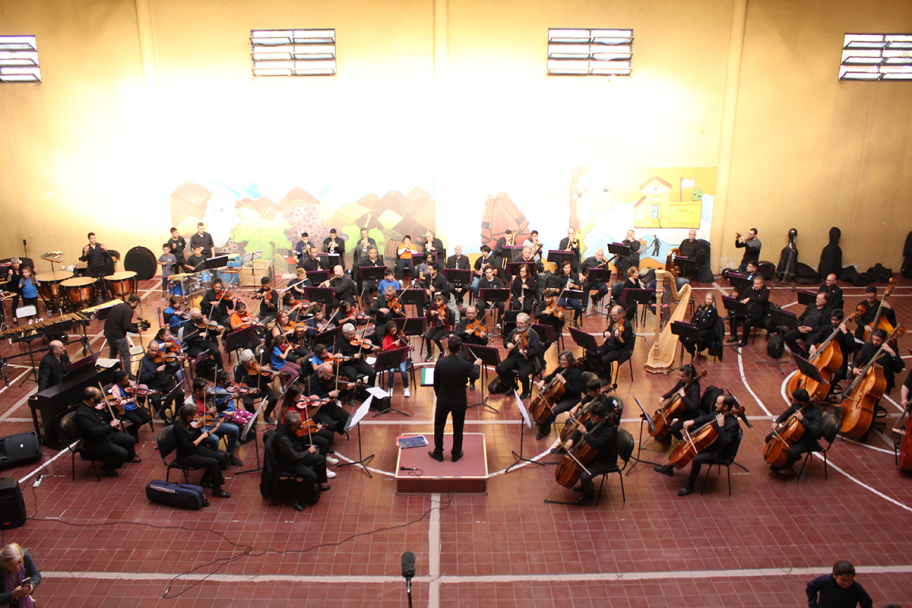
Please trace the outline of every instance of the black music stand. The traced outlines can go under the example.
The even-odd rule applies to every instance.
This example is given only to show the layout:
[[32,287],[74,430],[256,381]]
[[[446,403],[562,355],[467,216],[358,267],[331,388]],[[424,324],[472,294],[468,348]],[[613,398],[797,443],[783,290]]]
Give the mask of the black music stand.
[[[326,270],[317,270],[315,271],[308,271],[306,275],[309,280],[310,280],[312,285],[318,285],[323,282],[330,278],[330,272]],[[305,290],[310,288],[304,288]]]
[[338,336],[342,334],[342,326],[338,326],[318,334],[314,338],[314,345],[319,344],[323,344],[331,349]]
[[[239,435],[239,441],[247,442],[246,438],[252,429],[256,424],[260,414],[264,409],[268,400],[264,397],[261,401],[252,418],[245,424]],[[238,471],[236,475],[258,472],[262,471],[262,466],[260,460],[258,445],[258,436],[256,430],[253,429],[254,452],[256,456],[257,467],[253,469]]]
[[[697,345],[695,351],[695,355],[692,355],[691,363],[693,363],[694,359],[699,356],[700,350],[699,345],[700,333],[699,329],[695,328],[691,323],[678,321],[674,321],[671,325],[671,334],[679,336],[679,341],[683,344],[684,339],[689,339],[695,341]],[[684,350],[682,346],[681,359],[681,364],[683,365]]]
[[399,318],[394,319],[401,332],[410,337],[415,336],[423,336],[427,329],[427,318],[423,316],[419,317]]
[[519,267],[526,266],[528,269],[528,273],[529,277],[537,275],[537,269],[535,261],[519,261],[517,262],[508,262],[506,270],[508,276],[517,276],[519,272]]
[[511,262],[522,256],[522,251],[524,247],[520,245],[505,245],[501,248],[504,253],[503,259],[508,260],[508,262]]
[[228,334],[225,339],[225,351],[232,351],[244,349],[254,349],[261,343],[256,334],[254,326],[250,326]]
[[[648,307],[649,303],[655,292],[649,289],[633,289],[627,288],[622,291],[621,302],[628,304],[632,302],[637,304],[637,313],[641,304]],[[643,316],[643,327],[645,327],[645,310]],[[635,321],[638,321],[639,313],[634,316]],[[641,326],[638,322],[636,326]]]
[[[377,353],[377,358],[373,367],[376,373],[388,372],[394,374],[405,360],[410,349],[407,345],[403,347],[388,350]],[[392,407],[376,412],[371,418],[375,418],[381,415],[393,412],[401,414],[410,417],[410,414]]]
[[[590,290],[599,283],[610,283],[612,272],[609,268],[590,268],[586,276],[586,281]],[[607,307],[604,313],[600,313],[594,306],[592,314],[596,315],[603,314],[607,317],[609,313]]]
[[[742,321],[748,316],[748,306],[737,299],[727,296],[722,296],[722,300],[723,306],[728,313],[728,317],[730,325],[733,324],[735,319],[739,317]],[[731,333],[737,338],[737,329]],[[737,342],[729,345],[737,347]]]
[[447,268],[442,271],[449,284],[450,283],[460,287],[471,284],[472,280],[472,271],[469,269],[455,269]]
[[683,256],[675,256],[673,264],[679,268],[681,277],[687,277],[697,272],[699,265],[697,260]]
[[308,301],[315,302],[326,305],[331,305],[334,298],[334,293],[331,288],[309,287],[304,289]]
[[733,289],[737,291],[738,294],[741,294],[752,287],[752,282],[739,273],[730,273],[728,277],[729,282]]
[[637,464],[641,462],[655,466],[659,466],[659,463],[643,460],[640,456],[644,446],[643,441],[643,428],[644,424],[648,424],[650,430],[654,432],[656,430],[655,425],[651,417],[647,413],[642,405],[636,396],[633,397],[641,411],[639,438],[637,444],[637,452],[636,456],[631,455],[631,459],[635,461],[633,465],[626,471],[625,475],[629,476]]
[[562,334],[555,338],[555,331],[553,326],[545,324],[532,324],[531,327],[539,336],[542,342],[553,343],[555,340],[559,340],[559,347],[562,351]]
[[321,268],[331,271],[334,267],[340,263],[340,254],[336,253],[321,252],[317,254],[319,259]]
[[816,304],[816,300],[817,292],[806,290],[802,290],[797,292],[797,296],[798,302],[801,305],[807,306],[812,304]]
[[524,437],[524,431],[527,426],[531,431],[533,426],[527,410],[521,400],[516,390],[514,388],[514,398],[520,413],[521,419],[521,425],[520,450],[518,454],[515,450],[510,451],[516,460],[504,472],[505,474],[510,472],[510,470],[524,462],[538,465],[544,467],[544,463],[529,459],[523,457]]
[[609,263],[613,263],[618,269],[618,277],[621,279],[619,265],[617,261],[619,258],[631,256],[631,251],[629,246],[622,243],[608,243],[607,246],[609,253],[613,254],[613,257],[609,259]]
[[[483,288],[479,290],[479,300],[488,303],[492,303],[491,309],[496,309],[496,303],[506,303],[511,294],[511,290],[506,288]],[[498,319],[496,323],[502,323],[502,320]]]
[[[771,323],[777,327],[779,332],[782,336],[790,330],[798,328],[798,318],[795,314],[780,308],[770,308],[770,315]],[[778,358],[771,361],[758,360],[757,363],[765,365],[775,365],[780,372],[783,376],[786,372],[782,369],[780,360]],[[783,352],[786,350],[783,346]],[[792,352],[793,358],[795,356]]]
[[427,304],[428,300],[428,294],[422,289],[407,289],[405,290],[397,291],[397,296],[398,302],[402,305],[412,305],[416,306],[416,312],[423,311]]
[[[798,355],[793,355],[793,358],[797,365],[799,372],[808,378],[820,384],[828,384],[822,377],[815,365],[808,360]],[[804,388],[803,384],[798,388]]]
[[348,424],[344,430],[347,435],[355,426],[359,426],[358,437],[358,441],[359,457],[357,461],[340,463],[337,467],[352,466],[360,466],[370,479],[372,475],[367,465],[374,457],[374,454],[363,457],[360,427],[360,422],[368,413],[373,399],[372,395],[359,406],[355,412],[349,419]]
[[596,352],[600,349],[594,336],[576,328],[570,327],[568,330],[574,342],[586,351]]
[[378,282],[382,280],[387,270],[385,266],[362,266],[357,268],[358,280],[372,280]]
[[481,359],[481,363],[480,377],[482,401],[466,406],[470,408],[480,406],[495,413],[499,413],[499,410],[489,405],[487,401],[490,395],[485,396],[485,389],[487,385],[488,372],[486,367],[490,366],[496,369],[500,362],[500,356],[497,348],[480,345],[468,344],[463,343],[463,350],[468,358],[471,360],[475,358]]
[[548,250],[547,261],[554,263],[557,267],[559,275],[560,269],[565,261],[569,261],[573,263],[575,257],[575,253],[571,251],[561,250]]
[[203,268],[208,270],[221,268],[223,267],[227,267],[229,259],[229,255],[228,254],[210,258],[205,260]]

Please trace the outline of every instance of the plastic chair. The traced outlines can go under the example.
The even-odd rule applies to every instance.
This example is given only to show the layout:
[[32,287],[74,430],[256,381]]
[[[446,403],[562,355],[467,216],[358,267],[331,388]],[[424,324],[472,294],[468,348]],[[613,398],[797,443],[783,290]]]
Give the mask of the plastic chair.
[[612,468],[603,473],[596,501],[596,506],[598,506],[607,475],[614,473],[618,473],[621,485],[623,502],[626,502],[626,497],[624,485],[624,477],[623,472],[629,463],[635,444],[633,436],[625,429],[618,429],[618,437],[617,441],[618,457],[624,464],[620,467],[615,463]]
[[59,436],[62,443],[66,444],[71,453],[72,473],[72,480],[75,481],[75,456],[78,452],[82,460],[89,461],[92,465],[96,478],[100,482],[101,478],[95,463],[98,462],[103,462],[103,459],[93,458],[91,454],[82,444],[82,438],[81,433],[75,421],[75,412],[70,412],[61,419],[59,427]]
[[823,423],[823,428],[822,439],[826,440],[828,445],[825,449],[818,443],[815,448],[808,452],[804,460],[796,478],[796,482],[799,480],[810,458],[814,452],[822,453],[824,457],[824,464],[825,480],[828,480],[828,465],[827,454],[833,443],[837,435],[839,427],[838,421],[834,415],[827,412],[822,413]]
[[156,448],[159,452],[163,462],[166,466],[166,481],[169,481],[169,477],[171,469],[179,469],[183,472],[185,483],[189,483],[189,471],[197,471],[197,468],[185,466],[178,463],[176,457],[169,463],[166,459],[176,448],[176,442],[173,435],[173,426],[168,426],[163,428],[157,437],[157,446]]

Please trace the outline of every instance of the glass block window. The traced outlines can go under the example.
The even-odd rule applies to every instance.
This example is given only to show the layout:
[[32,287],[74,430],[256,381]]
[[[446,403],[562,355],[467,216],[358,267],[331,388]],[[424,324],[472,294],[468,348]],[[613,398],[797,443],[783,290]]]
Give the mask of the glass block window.
[[845,34],[839,76],[839,80],[866,80],[875,81],[912,80],[912,34]]
[[334,76],[336,72],[335,29],[321,29],[319,30],[252,30],[250,34],[252,67],[254,77],[277,76]]
[[40,83],[41,79],[36,40],[35,36],[0,36],[0,82],[15,82]]
[[547,67],[549,75],[606,76],[627,76],[631,75],[633,30],[629,29],[559,29],[553,28],[548,30],[548,56]]

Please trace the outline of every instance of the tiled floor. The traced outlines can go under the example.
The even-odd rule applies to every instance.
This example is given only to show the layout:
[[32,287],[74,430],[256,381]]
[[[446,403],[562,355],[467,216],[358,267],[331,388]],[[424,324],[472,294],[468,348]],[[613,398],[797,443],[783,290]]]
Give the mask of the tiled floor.
[[[46,576],[35,597],[44,606],[282,606],[287,605],[402,606],[406,600],[399,555],[412,550],[418,558],[412,598],[416,606],[734,606],[759,607],[804,605],[804,583],[842,558],[852,561],[876,604],[912,605],[912,482],[895,467],[889,440],[876,434],[866,447],[838,439],[830,452],[829,480],[824,480],[822,461],[812,461],[802,481],[769,473],[761,458],[770,417],[784,409],[779,370],[756,362],[767,358],[762,331],[754,346],[726,350],[724,362],[707,362],[708,378],[702,382],[730,389],[746,406],[755,428],[747,431],[737,460],[751,470],[732,470],[732,498],[723,475],[713,472],[704,496],[676,497],[684,476],[664,477],[642,464],[624,479],[627,501],[623,504],[617,475],[609,479],[600,506],[581,508],[543,503],[546,497],[562,501],[576,497],[553,482],[554,468],[527,465],[504,474],[520,447],[519,412],[502,396],[490,399],[500,414],[474,407],[469,411],[467,430],[485,434],[491,476],[488,495],[397,495],[391,475],[396,465],[395,437],[401,433],[431,431],[433,391],[420,387],[404,400],[398,387],[393,406],[411,413],[411,419],[392,414],[363,422],[360,429],[364,454],[374,454],[372,479],[355,467],[343,467],[320,503],[302,513],[260,498],[257,475],[229,475],[230,500],[212,499],[212,506],[199,512],[176,511],[148,503],[143,486],[164,476],[152,431],[142,430],[139,452],[144,463],[125,467],[120,478],[96,481],[88,464],[76,461],[76,482],[70,481],[70,455],[43,448],[43,463],[3,472],[19,480],[44,464],[46,477],[35,491],[32,477],[22,485],[30,522],[2,535],[27,547]],[[618,394],[629,404],[622,426],[637,436],[634,395],[650,410],[673,380],[643,371],[649,335],[636,346],[633,383],[625,365]],[[24,379],[28,357],[10,361],[11,386],[0,391],[0,436],[32,429],[26,399],[36,385]],[[901,280],[892,301],[901,322],[912,319],[912,283]],[[522,448],[526,458],[543,454],[554,439],[538,441],[526,431]],[[342,440],[335,447],[344,457],[357,458],[357,434]],[[146,317],[159,303],[154,280],[145,283]],[[781,304],[796,300],[788,287],[774,289],[773,300]],[[253,443],[240,448],[246,469],[256,466]],[[864,289],[847,287],[846,311],[859,302]],[[651,444],[641,458],[662,463],[668,457]],[[592,315],[583,327],[594,334],[603,326],[603,320]],[[98,322],[88,328],[95,348],[101,345]],[[1,353],[6,357],[16,351],[4,342]],[[894,417],[899,407],[886,403]],[[699,299],[709,285],[695,291]]]

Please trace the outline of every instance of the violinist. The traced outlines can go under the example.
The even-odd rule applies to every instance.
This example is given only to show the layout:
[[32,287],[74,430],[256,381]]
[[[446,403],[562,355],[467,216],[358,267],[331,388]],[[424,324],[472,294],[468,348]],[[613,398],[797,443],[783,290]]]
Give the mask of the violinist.
[[530,376],[535,372],[535,360],[542,352],[542,345],[537,333],[531,329],[530,316],[525,313],[518,313],[516,321],[516,328],[503,340],[508,355],[495,369],[503,384],[515,388],[515,380],[518,379],[522,387],[521,399],[527,399],[531,396],[530,387]]
[[346,300],[340,300],[338,309],[335,314],[336,323],[339,325],[350,323],[354,325],[366,325],[369,320],[364,314],[354,308],[352,304]]
[[762,246],[761,242],[757,237],[758,232],[756,228],[752,228],[748,231],[747,238],[743,237],[739,234],[736,234],[735,248],[745,248],[745,251],[737,272],[743,273],[746,271],[748,263],[752,261],[758,262]]
[[609,421],[599,425],[598,421],[610,418],[618,403],[617,398],[611,397],[604,400],[596,400],[590,408],[594,418],[585,424],[586,431],[578,430],[574,431],[569,440],[563,446],[565,451],[572,452],[572,446],[582,441],[598,451],[596,455],[587,463],[580,476],[580,485],[573,490],[583,493],[576,504],[584,505],[590,503],[595,496],[594,478],[605,473],[617,465],[617,450],[618,428],[614,422]]
[[135,393],[135,384],[133,393],[127,391],[132,384],[129,376],[124,370],[117,370],[113,376],[113,383],[109,392],[119,400],[118,408],[123,410],[118,417],[123,420],[130,421],[129,425],[125,427],[126,432],[138,441],[138,433],[141,426],[151,422],[151,417],[145,408],[139,407]]
[[[734,398],[729,395],[720,395],[716,401],[714,411],[696,419],[685,421],[682,426],[683,430],[697,429],[709,423],[715,424],[717,428],[718,438],[704,450],[693,456],[691,463],[691,469],[686,485],[677,493],[682,497],[693,493],[695,484],[703,465],[711,463],[723,456],[730,456],[731,447],[736,444],[740,425],[736,416],[731,413],[732,408],[736,405]],[[673,476],[674,467],[670,464],[660,470],[664,474]]]
[[175,412],[174,402],[178,395],[179,391],[174,391],[176,384],[173,376],[181,367],[179,363],[166,363],[160,349],[160,343],[154,340],[148,344],[145,355],[141,358],[138,374],[138,382],[157,392],[149,397],[156,412],[156,416],[168,424],[172,423],[165,413],[165,409]]
[[467,380],[478,379],[480,360],[476,359],[474,363],[469,363],[458,356],[462,346],[461,340],[455,336],[448,341],[448,356],[440,358],[435,364],[433,385],[436,398],[434,418],[434,449],[428,452],[431,458],[440,462],[444,461],[443,452],[444,430],[448,416],[452,415],[453,427],[453,441],[451,451],[451,458],[454,463],[463,457],[462,445],[464,425],[467,402],[465,387]]
[[221,489],[225,481],[222,471],[228,464],[226,457],[223,453],[209,449],[209,432],[198,428],[197,406],[192,404],[183,406],[180,410],[177,423],[173,427],[173,435],[176,445],[176,455],[175,462],[183,466],[206,470],[199,484],[211,488],[213,497],[230,498],[231,494]]
[[827,340],[832,332],[839,330],[833,339],[837,344],[843,356],[841,368],[830,379],[831,388],[847,377],[848,362],[854,352],[855,344],[854,337],[843,321],[845,316],[841,309],[834,309],[831,314],[831,325],[820,329],[817,333],[807,339],[810,345],[809,352],[810,357],[815,356],[820,345]]
[[595,289],[598,291],[592,301],[594,306],[598,306],[600,301],[608,292],[609,288],[607,282],[602,280],[590,283],[588,277],[590,270],[597,269],[604,269],[608,267],[608,260],[604,255],[604,249],[599,248],[594,256],[586,258],[582,263],[580,267],[580,277],[583,287],[583,298],[582,309],[587,311],[589,304],[590,290]]
[[[790,351],[804,358],[808,356],[807,351],[796,341],[800,339],[810,343],[810,338],[822,329],[830,326],[829,322],[831,317],[830,310],[827,304],[827,295],[823,291],[816,295],[815,302],[807,305],[806,309],[798,319],[798,327],[785,333],[783,339]],[[746,345],[747,332],[749,327],[746,319],[744,336],[740,345]]]
[[552,278],[549,286],[553,289],[557,289],[563,295],[559,297],[558,305],[563,308],[572,308],[574,312],[572,323],[575,328],[579,329],[582,312],[581,300],[577,298],[572,298],[567,295],[565,291],[572,290],[577,291],[582,289],[582,282],[579,278],[579,274],[573,271],[573,264],[568,260],[562,263],[559,274]]
[[570,350],[565,350],[558,355],[559,366],[550,374],[542,378],[541,382],[537,383],[539,390],[544,390],[546,386],[558,377],[564,388],[564,393],[558,402],[552,405],[550,414],[545,422],[539,426],[536,439],[540,440],[550,434],[551,427],[558,415],[570,410],[579,403],[582,395],[582,372]]
[[624,323],[624,308],[616,304],[611,310],[608,319],[608,324],[603,333],[605,340],[598,351],[586,351],[586,360],[585,369],[596,373],[598,377],[604,380],[611,378],[612,374],[611,367],[613,362],[617,362],[619,366],[631,357],[635,343],[635,337],[630,323]]
[[[484,267],[484,275],[479,282],[479,289],[499,289],[503,288],[503,284],[499,278],[495,276],[495,268],[489,264]],[[496,319],[496,326],[499,331],[501,326],[501,322],[505,309],[505,303],[502,301],[492,303],[480,299],[476,299],[476,303],[479,315],[484,319],[488,306],[494,306],[498,312]]]
[[700,416],[701,389],[699,379],[695,379],[696,372],[693,365],[689,364],[679,368],[679,380],[670,390],[657,399],[660,405],[676,393],[680,396],[684,408],[679,411],[679,416],[669,421],[668,437],[674,437],[680,442],[683,438],[681,431],[685,422],[689,420],[694,420]]
[[245,302],[239,301],[235,304],[235,309],[229,320],[230,331],[233,332],[249,327],[258,325],[258,323],[248,311]]
[[169,296],[169,305],[162,312],[163,319],[168,325],[172,332],[176,333],[179,332],[182,322],[190,316],[186,308],[182,303],[182,298],[175,296]]
[[[455,328],[453,333],[459,338],[463,344],[487,346],[490,340],[490,337],[484,324],[482,319],[478,318],[477,308],[473,305],[469,305],[465,310],[465,314]],[[475,379],[470,379],[469,391],[475,391]],[[460,356],[467,361],[473,360],[467,353],[463,351]]]
[[222,368],[222,360],[218,345],[216,341],[218,333],[225,328],[219,324],[215,323],[211,324],[198,308],[192,308],[190,312],[190,325],[183,335],[182,342],[191,361],[195,361],[198,356],[204,352],[208,353],[205,358],[197,367],[197,372],[206,377],[213,377],[213,367]]
[[307,255],[303,257],[299,264],[301,268],[308,272],[315,272],[321,270],[321,265],[320,258],[318,254],[318,250],[316,246],[312,245],[307,249]]
[[895,386],[895,374],[902,371],[905,366],[903,360],[893,348],[886,341],[888,334],[882,329],[875,329],[871,337],[870,341],[866,342],[852,361],[852,371],[855,377],[863,374],[862,370],[871,360],[879,349],[883,348],[875,363],[881,366],[886,383],[886,395],[890,394]]
[[215,321],[220,325],[225,326],[229,326],[229,317],[234,306],[234,300],[232,296],[225,292],[224,285],[221,278],[213,279],[212,288],[205,293],[199,305],[201,312],[209,318]]
[[[743,318],[734,315],[730,317],[731,338],[730,343],[738,343],[739,348],[747,346],[747,339],[752,328],[762,323],[768,311],[769,289],[764,286],[764,278],[760,275],[754,275],[752,288],[746,291],[740,301],[748,306],[747,316]],[[738,322],[743,323],[742,337],[739,343],[737,335]],[[789,335],[793,332],[788,332],[785,337],[786,343],[790,339]],[[802,353],[805,351],[796,345],[798,352]],[[802,332],[797,335],[804,335]],[[819,315],[815,318],[819,320]]]
[[827,301],[832,311],[833,310],[843,310],[844,306],[843,291],[837,284],[837,279],[836,275],[831,273],[826,278],[824,283],[820,285],[819,292],[827,293]]
[[443,294],[436,294],[430,307],[426,313],[428,320],[428,329],[424,335],[425,344],[427,351],[425,361],[429,362],[433,360],[433,348],[432,344],[436,344],[442,356],[444,352],[442,342],[451,332],[455,323],[455,312],[446,305]]
[[294,294],[290,289],[282,295],[279,312],[287,312],[291,319],[296,319],[298,315],[298,311],[306,304],[294,298]]
[[305,322],[306,328],[306,336],[312,343],[316,336],[335,327],[334,324],[324,319],[324,313],[321,307],[313,310],[313,316]]
[[473,268],[473,280],[470,287],[477,302],[479,295],[479,291],[480,281],[485,278],[484,268],[488,265],[492,266],[497,262],[496,258],[493,254],[491,248],[487,245],[481,246],[481,256],[475,260]]
[[410,235],[405,235],[402,242],[397,249],[397,277],[400,281],[403,280],[405,270],[409,268],[409,271],[414,273],[413,257],[418,254],[418,249],[412,244]]
[[383,291],[381,296],[375,299],[369,311],[369,315],[373,317],[375,325],[377,329],[375,334],[381,342],[384,336],[383,329],[389,321],[395,318],[402,318],[406,316],[404,308],[397,302],[395,286],[387,285]]
[[207,394],[208,383],[206,379],[197,377],[193,380],[192,391],[186,398],[184,407],[190,406],[195,409],[196,416],[202,425],[197,428],[206,431],[208,448],[213,452],[218,453],[221,439],[225,436],[227,443],[228,465],[240,467],[244,464],[234,456],[238,441],[240,430],[238,425],[221,417],[216,404],[215,393]]
[[[450,256],[446,261],[446,269],[470,270],[470,261],[468,257],[462,254],[463,249],[461,245],[454,245],[454,255]],[[454,283],[452,291],[456,298],[458,305],[461,305],[468,290],[468,286],[460,283]]]
[[338,264],[345,268],[345,241],[338,237],[337,230],[333,227],[330,231],[329,236],[323,241],[322,249],[323,253],[338,254],[339,257]]
[[856,344],[856,352],[860,351],[863,345],[866,331],[869,335],[872,330],[872,324],[876,318],[878,309],[882,306],[882,310],[881,317],[886,319],[892,327],[896,327],[896,315],[889,302],[885,300],[882,301],[877,299],[877,288],[873,285],[866,286],[865,299],[859,305],[863,310],[862,314],[857,318],[857,328],[855,332]]
[[575,228],[570,227],[567,232],[567,236],[561,239],[559,246],[559,251],[569,251],[574,254],[572,261],[575,268],[580,262],[581,258],[581,244]]
[[280,312],[275,325],[271,331],[273,339],[279,336],[284,336],[286,340],[292,347],[286,355],[286,360],[294,363],[308,355],[309,351],[303,344],[303,340],[297,338],[298,333],[296,324],[290,320],[289,315],[286,311]]
[[289,378],[286,383],[286,387],[297,380],[301,377],[301,370],[300,366],[288,359],[295,347],[287,342],[285,335],[281,334],[273,338],[270,356],[270,362],[272,370],[288,374]]
[[[408,337],[400,333],[395,321],[388,321],[385,326],[385,331],[382,341],[382,350],[386,351],[404,347],[410,347]],[[403,388],[403,396],[407,398],[410,397],[410,392],[408,378],[408,363],[411,357],[406,357],[400,365],[399,369],[402,380]],[[395,379],[395,371],[388,371],[388,392],[392,393]]]
[[333,267],[333,276],[328,280],[320,284],[320,287],[327,287],[331,288],[334,294],[334,298],[329,307],[330,310],[335,310],[343,299],[354,306],[354,284],[352,280],[348,275],[344,273],[344,269],[340,264]]
[[[279,424],[283,423],[289,413],[297,413],[305,423],[310,420],[321,405],[312,405],[303,394],[299,385],[293,385],[285,392],[280,409],[281,413]],[[310,430],[305,430],[300,436],[304,446],[313,446],[317,448],[319,454],[326,459],[326,464],[335,465],[339,464],[339,460],[330,455],[333,451],[331,446],[334,440],[334,433],[322,423],[312,422]],[[328,472],[328,478],[336,477],[335,472]]]
[[698,329],[700,333],[699,340],[696,341],[690,338],[683,340],[682,345],[684,349],[694,357],[696,353],[710,347],[716,337],[717,333],[716,329],[718,318],[718,312],[715,305],[715,295],[711,292],[707,292],[703,302],[692,315],[690,323],[694,328]]
[[346,398],[351,390],[351,383],[336,376],[333,372],[333,367],[331,363],[327,362],[317,368],[308,380],[306,392],[321,399],[330,399],[331,401],[323,404],[313,416],[313,421],[324,424],[330,430],[340,435],[344,435],[349,417],[348,413],[338,405],[338,400]]
[[269,319],[274,319],[279,309],[280,300],[277,291],[273,289],[269,277],[264,276],[261,280],[261,287],[254,293],[254,298],[261,300],[257,317],[262,323]]
[[305,511],[305,504],[314,504],[318,501],[320,492],[329,490],[330,486],[325,484],[328,478],[325,458],[320,455],[317,447],[306,443],[309,439],[306,433],[301,433],[302,423],[300,414],[291,410],[285,417],[283,423],[277,431],[272,441],[275,446],[276,463],[280,475],[302,480],[296,490],[287,496],[296,511]]
[[304,301],[307,299],[305,289],[309,288],[313,286],[311,282],[307,277],[306,270],[302,268],[297,268],[295,278],[291,279],[287,285],[290,290],[286,293],[290,293],[295,300]]
[[[562,332],[566,318],[563,309],[558,306],[557,302],[558,300],[559,290],[551,288],[543,290],[542,297],[542,301],[538,306],[535,312],[535,318],[539,324],[552,326],[555,340]],[[543,345],[542,353],[546,352],[554,342],[546,342]]]
[[311,370],[308,370],[311,374],[317,370],[323,363],[332,361],[332,354],[327,349],[325,344],[315,344],[313,350],[313,354],[311,358]]
[[136,439],[128,434],[118,430],[122,424],[120,420],[110,420],[104,416],[101,410],[106,409],[101,393],[97,387],[87,386],[82,393],[82,398],[75,411],[75,422],[82,436],[83,445],[93,459],[103,461],[103,472],[110,477],[118,476],[117,470],[126,461],[137,463],[141,462],[135,451]]
[[[780,425],[791,417],[797,419],[803,428],[802,434],[789,449],[785,463],[781,466],[770,465],[770,469],[774,472],[778,472],[789,469],[805,454],[819,447],[818,441],[822,435],[823,429],[823,422],[821,410],[810,399],[808,392],[804,388],[795,390],[792,394],[792,404],[771,424],[771,430],[775,432],[780,429]],[[773,438],[773,433],[766,437],[765,442],[769,443]]]
[[511,310],[519,310],[531,314],[534,308],[538,285],[536,277],[530,276],[529,267],[524,265],[518,268],[517,274],[513,279],[511,285]]
[[333,352],[340,354],[349,360],[342,363],[339,369],[340,374],[352,380],[356,380],[363,377],[367,377],[367,386],[375,386],[376,371],[364,360],[369,353],[379,351],[379,345],[375,345],[368,339],[360,339],[356,333],[354,325],[347,323],[342,326],[343,339],[339,341],[337,349]]
[[447,280],[440,271],[440,265],[436,262],[431,262],[428,267],[428,274],[425,278],[423,285],[428,296],[428,301],[433,301],[438,294],[443,297],[444,301],[449,301],[449,285]]
[[245,384],[258,390],[243,397],[242,401],[246,410],[252,413],[256,413],[255,400],[261,397],[266,400],[266,406],[263,413],[265,423],[270,424],[275,423],[271,416],[278,402],[278,397],[270,385],[273,377],[271,373],[265,373],[257,362],[252,350],[244,349],[239,356],[240,364],[235,367],[233,376],[236,384]]

